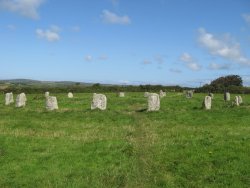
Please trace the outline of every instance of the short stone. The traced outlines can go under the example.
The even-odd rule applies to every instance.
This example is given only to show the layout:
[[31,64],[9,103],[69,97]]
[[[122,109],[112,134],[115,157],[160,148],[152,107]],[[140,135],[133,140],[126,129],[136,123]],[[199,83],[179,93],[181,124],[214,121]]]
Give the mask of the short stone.
[[46,92],[45,93],[45,97],[48,97],[50,93],[48,91]]
[[148,97],[150,93],[148,92],[144,92],[144,97]]
[[18,95],[16,99],[16,107],[19,107],[17,108],[21,107],[25,107],[26,105],[27,98],[26,97],[25,93],[22,93]]
[[58,108],[57,98],[53,96],[49,96],[47,97],[46,98],[46,109],[50,111],[55,110],[59,109]]
[[73,98],[73,93],[71,92],[68,93],[68,98]]
[[212,100],[214,98],[214,94],[210,92],[210,93],[207,95],[211,97]]
[[98,109],[102,110],[106,110],[107,103],[107,99],[105,95],[101,94],[98,94],[94,93],[93,95],[93,99],[91,105],[91,110]]
[[161,89],[159,94],[160,98],[162,98],[166,96],[166,92],[163,92]]
[[212,97],[210,96],[206,96],[203,102],[203,108],[207,109],[205,110],[210,110],[212,105]]
[[148,96],[148,107],[147,111],[158,111],[160,108],[160,98],[158,94],[154,93],[150,93]]
[[186,91],[186,98],[192,98],[193,96],[193,90],[188,90],[190,91]]
[[11,93],[6,93],[5,96],[5,105],[11,105],[9,104],[14,103],[13,95],[12,91]]
[[123,92],[119,92],[118,95],[120,97],[125,97],[125,93]]

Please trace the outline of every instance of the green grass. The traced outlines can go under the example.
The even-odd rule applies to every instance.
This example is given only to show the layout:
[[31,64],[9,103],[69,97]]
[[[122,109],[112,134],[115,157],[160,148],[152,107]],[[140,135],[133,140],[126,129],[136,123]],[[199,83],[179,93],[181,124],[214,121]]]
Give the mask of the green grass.
[[239,107],[232,107],[230,103],[224,103],[222,95],[217,94],[213,101],[212,110],[206,111],[200,107],[205,94],[195,94],[193,99],[186,99],[183,95],[175,93],[168,93],[166,98],[161,99],[161,110],[157,112],[146,112],[147,102],[142,93],[126,93],[126,98],[119,98],[115,94],[107,93],[108,107],[106,111],[90,110],[92,94],[75,94],[73,99],[68,99],[66,94],[56,94],[60,110],[49,112],[45,110],[44,95],[29,95],[26,108],[16,109],[14,105],[8,106],[0,103],[0,187],[113,187],[243,187],[250,188],[250,96],[243,95],[244,104]]

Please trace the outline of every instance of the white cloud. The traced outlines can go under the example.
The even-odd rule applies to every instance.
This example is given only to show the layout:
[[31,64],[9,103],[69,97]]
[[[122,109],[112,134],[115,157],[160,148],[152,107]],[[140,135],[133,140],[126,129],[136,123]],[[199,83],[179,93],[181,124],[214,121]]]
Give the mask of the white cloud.
[[57,26],[53,25],[48,29],[46,30],[38,29],[37,28],[36,33],[39,38],[45,39],[50,42],[55,42],[60,40],[60,37],[59,33],[61,29]]
[[209,69],[214,70],[229,70],[231,66],[230,64],[221,64],[213,63],[213,62],[209,64]]
[[8,26],[7,24],[7,29],[11,30],[12,31],[16,30],[16,26],[11,24],[9,24]]
[[91,62],[93,61],[93,57],[91,55],[87,55],[87,57],[86,55],[84,59],[86,60],[84,61]]
[[145,65],[152,64],[152,61],[148,60],[144,60],[143,63]]
[[236,43],[229,35],[225,35],[225,37],[221,38],[215,37],[213,34],[206,32],[206,30],[202,28],[201,28],[197,31],[199,31],[198,41],[204,48],[208,50],[211,55],[218,56],[224,58],[224,59],[239,63],[241,64],[250,65],[250,60],[243,55],[240,48],[240,44]]
[[198,71],[201,70],[201,65],[199,65],[196,61],[191,55],[187,53],[183,53],[180,57],[180,60],[184,62],[185,62],[186,66],[190,69],[194,71]]
[[99,56],[99,60],[103,60],[102,61],[108,60],[108,56],[104,55],[100,55],[102,56]]
[[182,73],[182,71],[178,69],[176,69],[170,68],[169,71],[175,73]]
[[131,23],[131,22],[130,18],[126,15],[122,16],[119,16],[116,14],[107,10],[103,10],[103,12],[101,16],[104,23],[110,24],[114,24],[127,25]]
[[81,30],[82,29],[78,26],[74,26],[71,28],[73,32],[80,32]]
[[242,14],[243,19],[249,24],[250,24],[250,14]]
[[158,55],[156,56],[155,57],[155,61],[159,64],[163,64],[164,62],[165,61],[163,56],[159,55]]
[[38,19],[39,17],[39,15],[38,10],[41,5],[45,0],[0,0],[0,9],[1,9],[12,12],[17,13],[23,16],[33,19]]

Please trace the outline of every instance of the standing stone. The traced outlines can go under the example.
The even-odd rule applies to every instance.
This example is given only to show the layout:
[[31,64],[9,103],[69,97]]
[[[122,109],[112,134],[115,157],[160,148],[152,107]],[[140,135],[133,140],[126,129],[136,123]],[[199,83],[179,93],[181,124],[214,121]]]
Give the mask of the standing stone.
[[27,99],[25,93],[22,93],[18,95],[16,99],[16,107],[24,107],[26,104]]
[[212,97],[210,96],[206,96],[203,102],[203,106],[206,110],[210,110],[212,105]]
[[98,108],[98,109],[102,110],[106,110],[107,103],[107,99],[105,95],[101,94],[98,94],[94,93],[93,95],[93,99],[91,105],[91,110]]
[[161,99],[162,98],[166,96],[166,92],[163,92],[161,89],[159,94]]
[[192,98],[193,96],[193,90],[188,90],[190,91],[186,91],[186,98]]
[[214,98],[214,94],[210,92],[210,93],[207,95],[211,97],[212,100]]
[[118,95],[120,97],[125,97],[125,93],[123,92],[119,92]]
[[45,97],[48,97],[49,96],[49,92],[47,92],[49,91],[45,92]]
[[242,104],[243,102],[243,100],[241,96],[238,96],[239,104]]
[[6,93],[5,96],[5,105],[11,105],[9,104],[14,103],[13,95],[12,91],[11,93]]
[[224,100],[226,101],[230,101],[230,93],[229,92],[225,92],[224,95]]
[[144,92],[144,97],[148,97],[149,96],[149,92]]
[[68,93],[68,98],[73,98],[73,93],[71,92]]
[[50,96],[46,97],[46,109],[50,111],[58,109],[58,107],[57,98],[53,96]]
[[160,98],[158,94],[154,93],[150,93],[148,97],[148,107],[147,111],[158,111],[160,108]]
[[235,96],[235,105],[237,106],[241,105],[239,103],[239,97],[237,96]]

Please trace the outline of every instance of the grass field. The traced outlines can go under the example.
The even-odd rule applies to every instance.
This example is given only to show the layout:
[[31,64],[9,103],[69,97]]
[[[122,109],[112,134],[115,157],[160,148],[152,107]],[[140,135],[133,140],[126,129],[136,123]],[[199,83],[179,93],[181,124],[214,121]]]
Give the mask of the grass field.
[[66,94],[54,94],[58,97],[59,110],[51,112],[46,112],[44,95],[27,95],[28,100],[26,108],[16,109],[14,105],[4,106],[4,96],[1,97],[0,112],[0,187],[119,187],[245,187],[250,188],[250,95],[242,95],[245,104],[239,107],[231,107],[231,103],[224,103],[222,95],[216,94],[213,102],[211,111],[205,111],[200,107],[205,94],[195,94],[193,99],[186,99],[182,94],[174,93],[168,93],[166,98],[161,99],[161,110],[157,112],[146,112],[147,99],[143,97],[143,93],[126,93],[126,98],[119,98],[115,94],[107,93],[108,107],[106,111],[90,110],[92,94],[75,94],[73,99],[68,99]]

